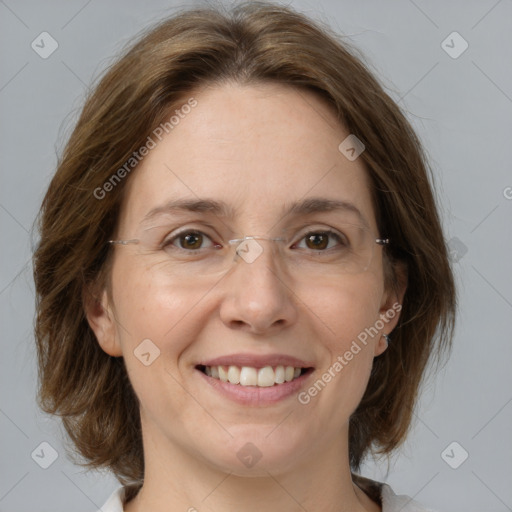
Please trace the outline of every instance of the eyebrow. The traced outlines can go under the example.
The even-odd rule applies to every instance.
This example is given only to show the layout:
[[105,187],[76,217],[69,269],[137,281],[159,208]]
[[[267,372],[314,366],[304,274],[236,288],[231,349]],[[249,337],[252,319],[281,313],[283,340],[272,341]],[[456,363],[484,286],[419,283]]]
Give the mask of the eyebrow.
[[[162,214],[186,212],[207,213],[226,218],[235,218],[237,211],[231,206],[224,202],[208,198],[198,199],[189,199],[181,198],[169,201],[163,205],[154,208],[145,215],[141,223],[145,223]],[[320,197],[310,197],[300,201],[296,201],[283,206],[282,215],[301,216],[309,215],[315,213],[334,211],[346,211],[355,214],[362,223],[367,227],[369,226],[368,222],[362,213],[353,203],[343,200],[339,200]]]

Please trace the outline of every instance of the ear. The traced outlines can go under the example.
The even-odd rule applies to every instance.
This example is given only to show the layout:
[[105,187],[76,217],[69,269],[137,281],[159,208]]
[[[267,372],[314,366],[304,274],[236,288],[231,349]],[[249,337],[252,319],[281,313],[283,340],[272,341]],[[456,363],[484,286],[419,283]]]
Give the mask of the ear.
[[112,308],[109,302],[107,291],[104,289],[99,291],[99,297],[91,288],[87,288],[84,292],[83,300],[86,317],[90,327],[93,331],[100,346],[107,354],[117,357],[122,356],[122,350],[118,339],[115,319]]
[[404,263],[400,262],[394,264],[393,277],[388,281],[388,285],[384,291],[379,311],[380,319],[384,325],[380,337],[375,346],[375,357],[381,354],[386,350],[388,345],[386,340],[383,335],[389,335],[397,325],[402,307],[403,301],[407,287],[407,269]]

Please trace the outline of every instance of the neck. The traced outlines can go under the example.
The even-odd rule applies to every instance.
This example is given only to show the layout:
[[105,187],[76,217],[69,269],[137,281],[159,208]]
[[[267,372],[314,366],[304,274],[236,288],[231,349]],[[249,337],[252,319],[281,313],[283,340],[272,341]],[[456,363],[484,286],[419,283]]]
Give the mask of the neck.
[[195,512],[202,510],[221,510],[225,512],[258,512],[262,510],[288,512],[380,512],[381,508],[353,483],[348,462],[348,443],[324,442],[322,451],[314,453],[314,457],[302,459],[290,469],[273,471],[264,469],[255,476],[238,475],[228,469],[222,469],[201,458],[200,454],[190,453],[154,432],[144,435],[145,471],[144,484],[136,497],[124,506],[124,511],[129,512],[181,510]]

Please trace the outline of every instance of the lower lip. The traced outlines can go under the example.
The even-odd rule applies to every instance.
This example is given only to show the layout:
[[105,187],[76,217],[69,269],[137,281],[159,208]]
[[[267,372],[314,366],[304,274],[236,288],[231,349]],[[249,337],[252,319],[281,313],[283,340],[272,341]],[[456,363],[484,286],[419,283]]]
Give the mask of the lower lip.
[[208,376],[200,370],[195,369],[205,380],[214,389],[221,394],[226,397],[241,405],[262,406],[274,404],[291,396],[298,394],[301,388],[305,386],[306,381],[312,373],[312,368],[305,373],[292,381],[267,387],[248,386],[236,385]]

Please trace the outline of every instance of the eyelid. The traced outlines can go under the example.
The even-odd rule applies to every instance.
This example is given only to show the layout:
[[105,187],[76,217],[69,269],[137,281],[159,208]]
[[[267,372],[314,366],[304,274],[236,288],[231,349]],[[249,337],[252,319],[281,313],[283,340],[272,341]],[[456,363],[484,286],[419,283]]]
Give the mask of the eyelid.
[[337,235],[341,237],[346,237],[346,235],[341,231],[331,226],[327,225],[322,225],[317,222],[316,223],[312,223],[302,227],[297,231],[297,235],[294,236],[294,238],[301,238],[310,233],[331,233]]

